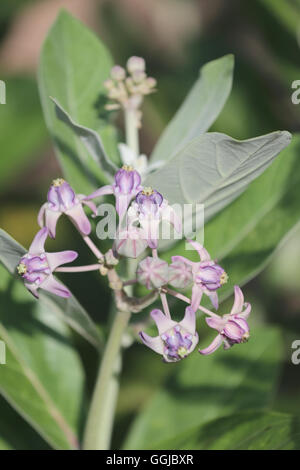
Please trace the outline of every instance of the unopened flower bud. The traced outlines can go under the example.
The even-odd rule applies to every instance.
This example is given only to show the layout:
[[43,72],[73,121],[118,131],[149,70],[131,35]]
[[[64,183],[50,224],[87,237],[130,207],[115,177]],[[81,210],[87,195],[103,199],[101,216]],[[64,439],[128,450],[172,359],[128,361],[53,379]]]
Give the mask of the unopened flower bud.
[[144,72],[145,70],[145,61],[143,58],[135,56],[133,56],[129,58],[127,62],[127,68],[130,74],[131,73],[132,74],[139,71],[140,72]]
[[193,281],[192,267],[182,261],[173,261],[169,267],[169,279],[168,283],[172,286],[176,288],[185,288]]
[[112,79],[117,81],[121,81],[125,79],[126,73],[124,68],[118,65],[115,65],[111,70],[111,75]]
[[147,287],[147,289],[158,288],[168,283],[168,263],[165,261],[158,258],[148,257],[139,263],[137,271],[137,278],[139,282]]

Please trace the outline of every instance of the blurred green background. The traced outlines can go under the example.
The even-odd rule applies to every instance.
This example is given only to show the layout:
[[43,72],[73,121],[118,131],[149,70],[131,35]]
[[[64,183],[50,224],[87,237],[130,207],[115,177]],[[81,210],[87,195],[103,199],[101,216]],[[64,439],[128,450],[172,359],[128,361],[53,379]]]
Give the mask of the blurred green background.
[[[124,65],[129,55],[145,56],[149,73],[158,79],[158,92],[145,102],[144,126],[141,135],[141,149],[149,155],[158,136],[181,102],[197,77],[199,68],[205,63],[228,53],[235,54],[235,68],[233,92],[212,130],[226,133],[238,139],[245,139],[280,129],[296,132],[300,130],[300,107],[291,103],[292,82],[300,79],[300,0],[177,0],[84,0],[4,0],[0,4],[0,78],[6,82],[6,105],[0,105],[0,226],[27,247],[38,229],[36,219],[37,211],[44,200],[50,181],[61,174],[44,123],[37,90],[36,73],[40,48],[48,30],[62,6],[85,23],[98,34],[110,49],[117,63]],[[278,251],[271,264],[253,281],[246,286],[245,295],[253,304],[253,322],[262,320],[280,328],[284,335],[283,366],[277,388],[274,392],[274,410],[299,414],[300,367],[291,363],[291,343],[300,336],[300,229],[295,231]],[[125,353],[124,366],[114,442],[118,445],[133,417],[165,379],[170,370],[150,352],[136,344]],[[107,320],[110,299],[108,289],[103,281],[99,306],[99,278],[93,274],[82,274],[67,279],[69,286],[97,322]],[[62,236],[49,244],[50,250],[69,249],[86,250],[67,220],[59,221]],[[93,351],[82,347],[82,358],[86,367],[89,390],[92,386],[97,359]],[[11,415],[12,422],[18,418],[1,397],[1,408]]]

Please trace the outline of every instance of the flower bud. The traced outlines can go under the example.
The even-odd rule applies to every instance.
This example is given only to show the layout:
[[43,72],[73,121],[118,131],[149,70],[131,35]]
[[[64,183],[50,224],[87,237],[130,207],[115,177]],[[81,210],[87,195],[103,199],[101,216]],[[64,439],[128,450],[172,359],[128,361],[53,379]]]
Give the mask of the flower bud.
[[193,281],[192,267],[182,261],[173,261],[169,267],[169,279],[168,283],[172,286],[176,288],[185,288]]
[[133,56],[129,58],[127,62],[127,68],[130,74],[131,73],[132,74],[136,72],[144,72],[145,70],[145,61],[143,58],[135,56]]
[[165,261],[158,258],[148,257],[139,263],[137,271],[137,278],[139,282],[147,287],[147,289],[158,288],[168,283],[168,263]]
[[124,68],[118,65],[115,65],[111,70],[111,75],[112,79],[117,81],[121,81],[125,79],[126,73]]

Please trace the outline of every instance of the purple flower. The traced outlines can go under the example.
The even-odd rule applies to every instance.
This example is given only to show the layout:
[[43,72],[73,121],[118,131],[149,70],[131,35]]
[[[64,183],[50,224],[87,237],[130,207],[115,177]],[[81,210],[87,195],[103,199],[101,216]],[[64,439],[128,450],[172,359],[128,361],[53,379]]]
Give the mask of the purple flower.
[[185,309],[185,315],[182,321],[178,323],[169,318],[161,310],[156,309],[151,312],[151,315],[157,326],[159,335],[155,337],[152,337],[143,332],[139,333],[140,337],[144,344],[159,354],[161,354],[166,362],[176,362],[188,356],[195,348],[198,342],[198,335],[196,331],[196,320],[195,313],[190,306]]
[[55,279],[52,274],[55,269],[62,264],[69,263],[76,259],[78,255],[75,251],[65,251],[54,253],[47,253],[44,249],[44,245],[49,232],[46,227],[40,230],[36,235],[29,249],[29,252],[22,257],[16,269],[19,275],[23,278],[25,286],[34,296],[38,298],[38,289],[41,288],[62,297],[70,297],[71,295],[70,291],[62,284]]
[[153,249],[156,249],[158,244],[159,228],[160,223],[164,220],[172,224],[177,232],[181,232],[181,222],[179,218],[176,214],[173,208],[169,206],[168,201],[157,191],[149,187],[147,187],[138,193],[135,200],[132,204],[128,211],[128,218],[131,224],[138,222],[143,231],[144,237],[147,241],[148,246]]
[[168,263],[165,261],[158,258],[147,257],[139,263],[138,268],[136,272],[138,281],[149,289],[154,288],[158,288],[168,283]]
[[216,291],[224,284],[227,282],[228,278],[227,274],[224,269],[213,261],[207,251],[203,246],[196,242],[188,240],[197,251],[200,257],[201,262],[193,262],[182,256],[172,256],[172,262],[180,262],[186,265],[191,266],[194,285],[193,284],[191,305],[195,312],[199,307],[203,293],[205,293],[210,299],[214,308],[218,309],[218,296]]
[[233,306],[230,313],[220,317],[216,314],[206,319],[207,324],[212,328],[216,329],[219,333],[209,346],[203,350],[199,350],[200,353],[204,355],[209,355],[219,348],[222,343],[224,344],[224,349],[228,349],[235,344],[246,342],[249,338],[249,326],[247,322],[247,319],[251,311],[251,305],[248,303],[244,303],[244,297],[241,289],[235,285],[234,290],[235,298]]
[[108,185],[98,189],[90,195],[87,199],[92,199],[101,196],[110,194],[114,194],[116,199],[116,210],[121,220],[126,212],[130,202],[142,188],[141,185],[141,177],[139,173],[130,166],[126,165],[122,165],[124,166],[117,172],[115,176],[115,180],[113,185]]
[[56,225],[59,218],[63,213],[67,215],[82,234],[87,235],[91,232],[91,225],[83,209],[82,205],[83,203],[89,206],[96,215],[97,211],[95,204],[88,201],[86,196],[81,194],[76,195],[74,191],[68,183],[63,178],[59,178],[54,180],[48,192],[47,201],[41,208],[38,217],[38,222],[41,227],[46,226],[49,231],[49,235],[53,238],[55,238],[56,230]]

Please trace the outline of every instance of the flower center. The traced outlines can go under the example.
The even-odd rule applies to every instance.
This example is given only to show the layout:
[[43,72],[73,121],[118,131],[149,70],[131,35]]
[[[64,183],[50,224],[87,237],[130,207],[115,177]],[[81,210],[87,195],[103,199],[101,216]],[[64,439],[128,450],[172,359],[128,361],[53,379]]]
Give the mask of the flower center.
[[65,184],[65,180],[61,178],[56,178],[58,179],[54,179],[52,182],[52,185],[55,187],[60,187],[64,182]]
[[154,194],[154,190],[150,187],[146,187],[142,190],[142,194],[146,196],[152,196],[150,195]]
[[250,336],[249,332],[246,332],[242,337],[242,341],[240,342],[244,343],[248,341],[250,337]]
[[124,165],[123,164],[122,169],[128,172],[134,171],[134,168],[130,165]]
[[184,347],[182,346],[178,348],[177,351],[178,356],[182,358],[186,357],[187,353],[188,355],[188,350]]
[[220,279],[220,284],[222,285],[226,284],[228,280],[228,276],[226,272],[224,271],[221,276]]
[[23,275],[27,273],[27,267],[24,263],[20,263],[17,267],[17,271],[19,275]]

